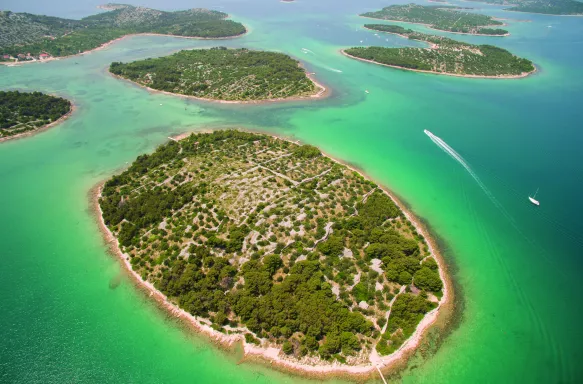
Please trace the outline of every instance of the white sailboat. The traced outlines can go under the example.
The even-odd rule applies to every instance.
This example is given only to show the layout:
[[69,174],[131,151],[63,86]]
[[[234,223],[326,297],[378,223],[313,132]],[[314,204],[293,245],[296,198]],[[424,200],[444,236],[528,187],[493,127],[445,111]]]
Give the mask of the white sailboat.
[[537,190],[534,195],[534,196],[531,197],[531,196],[528,197],[530,202],[535,205],[538,206],[540,206],[540,203],[537,199],[536,201],[536,196],[538,192],[538,187]]

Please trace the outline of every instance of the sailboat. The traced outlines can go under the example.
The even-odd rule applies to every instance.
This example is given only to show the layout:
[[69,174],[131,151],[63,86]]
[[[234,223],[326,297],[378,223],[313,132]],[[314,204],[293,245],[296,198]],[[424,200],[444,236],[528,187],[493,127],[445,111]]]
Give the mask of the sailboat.
[[534,196],[531,197],[531,196],[528,197],[530,202],[535,205],[538,206],[540,205],[540,203],[537,199],[536,201],[536,196],[538,192],[538,187],[537,190],[534,195]]

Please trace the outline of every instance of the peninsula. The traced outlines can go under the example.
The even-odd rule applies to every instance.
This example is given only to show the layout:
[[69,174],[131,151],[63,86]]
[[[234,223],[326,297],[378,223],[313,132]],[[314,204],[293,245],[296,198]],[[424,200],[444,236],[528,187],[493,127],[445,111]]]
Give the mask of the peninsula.
[[360,15],[364,17],[394,21],[413,23],[426,25],[434,29],[455,33],[481,35],[500,36],[506,36],[509,34],[507,30],[492,27],[504,25],[501,21],[496,20],[489,16],[484,15],[457,11],[461,8],[450,6],[425,6],[414,4],[406,5],[394,5],[386,7],[378,11],[365,13]]
[[430,44],[430,48],[413,48],[356,47],[343,50],[342,53],[353,58],[374,63],[402,69],[446,75],[469,77],[496,78],[513,78],[524,77],[536,71],[531,61],[516,56],[504,49],[489,45],[475,45],[450,39],[444,37],[425,34],[394,25],[384,24],[367,24],[364,28],[394,34],[413,40],[423,41]]
[[15,13],[8,11],[0,11],[0,63],[45,60],[82,53],[101,47],[114,40],[130,34],[161,34],[185,37],[214,39],[240,36],[247,31],[241,23],[226,19],[227,13],[204,9],[193,9],[181,11],[169,12],[123,4],[108,4],[101,7],[109,11],[76,20],[23,13]]
[[282,53],[259,51],[244,49],[228,49],[223,46],[209,49],[184,50],[169,56],[126,63],[115,62],[110,65],[110,73],[151,89],[201,99],[228,102],[252,102],[297,99],[323,96],[325,88],[316,83],[308,77],[298,61]]
[[511,6],[510,8],[505,8],[505,10],[517,12],[533,13],[566,16],[583,16],[583,3],[575,0],[513,0],[509,1],[505,0],[473,0],[479,2]]
[[242,342],[246,356],[256,356],[289,370],[314,374],[341,374],[370,375],[402,358],[419,344],[421,336],[434,321],[451,295],[451,285],[444,272],[442,260],[416,221],[381,188],[355,171],[323,155],[316,147],[298,144],[266,135],[229,130],[197,134],[162,145],[152,155],[142,155],[125,171],[109,179],[99,190],[98,204],[101,224],[114,249],[138,283],[165,307],[224,345]]
[[37,92],[30,93],[15,91],[0,91],[0,142],[34,133],[52,126],[68,117],[72,111],[72,106],[71,102],[65,99]]

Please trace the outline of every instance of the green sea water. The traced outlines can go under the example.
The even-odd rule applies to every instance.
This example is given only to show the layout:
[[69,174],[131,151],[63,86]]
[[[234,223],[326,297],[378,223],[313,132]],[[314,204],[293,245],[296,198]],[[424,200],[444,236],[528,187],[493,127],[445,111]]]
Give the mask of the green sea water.
[[[72,99],[77,107],[76,114],[61,125],[32,137],[0,144],[0,383],[285,383],[305,381],[262,366],[239,362],[237,354],[223,352],[165,315],[125,277],[117,260],[108,254],[89,206],[89,189],[177,133],[210,128],[240,127],[283,135],[319,146],[330,155],[356,166],[400,196],[430,227],[441,243],[457,286],[459,316],[454,328],[436,351],[415,357],[399,379],[408,383],[573,383],[583,381],[580,319],[583,314],[582,252],[583,132],[583,76],[580,71],[583,54],[583,19],[503,12],[499,7],[463,2],[493,16],[531,21],[508,21],[510,38],[454,36],[467,42],[496,44],[537,63],[538,74],[521,80],[482,80],[420,74],[379,67],[342,57],[338,49],[356,45],[404,46],[413,44],[394,35],[378,36],[359,28],[364,23],[355,14],[390,5],[390,1],[369,0],[346,2],[299,0],[289,5],[275,0],[197,2],[156,0],[141,5],[171,10],[202,6],[232,13],[252,30],[246,37],[218,42],[142,36],[123,40],[105,50],[52,63],[0,68],[0,89],[40,90]],[[156,57],[186,48],[212,47],[218,45],[282,51],[299,59],[333,94],[325,100],[257,105],[219,105],[154,94],[107,75],[109,62]],[[5,0],[3,9],[78,18],[93,13],[96,2]],[[425,128],[441,138],[461,155],[481,182],[422,133]],[[539,187],[540,209],[530,205],[526,197]]]

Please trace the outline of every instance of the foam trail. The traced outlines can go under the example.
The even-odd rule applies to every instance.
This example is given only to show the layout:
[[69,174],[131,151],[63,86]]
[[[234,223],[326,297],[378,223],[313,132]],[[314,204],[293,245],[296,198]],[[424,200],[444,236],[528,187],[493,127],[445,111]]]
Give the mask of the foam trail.
[[474,179],[490,199],[498,206],[500,205],[493,195],[470,167],[462,156],[458,153],[440,138],[436,136],[429,131],[424,129],[424,133],[437,145],[444,151],[449,155],[460,163],[468,172]]
[[427,130],[424,130],[424,133],[437,145],[444,151],[462,165],[477,183],[491,201],[501,212],[517,231],[523,235],[527,240],[534,244],[534,242],[523,233],[517,225],[514,219],[506,210],[479,178],[461,155],[452,148],[444,141]]
[[514,219],[483,183],[477,175],[471,168],[462,156],[452,148],[444,141],[427,130],[424,130],[424,133],[437,145],[445,152],[461,164],[477,183],[491,201],[502,213],[518,232],[522,234],[527,240],[531,241],[518,227]]
[[301,49],[304,53],[308,53],[315,54],[314,52],[310,50],[305,48],[301,48]]
[[478,184],[488,197],[521,236],[531,244],[540,250],[542,255],[550,265],[557,266],[549,256],[548,258],[549,253],[534,239],[529,236],[520,229],[514,219],[506,210],[502,205],[482,182],[465,160],[464,158],[440,138],[436,136],[426,129],[424,133],[439,147],[445,152],[461,164]]
[[343,71],[329,67],[326,66],[325,68],[332,71],[339,73],[343,73],[341,72]]

